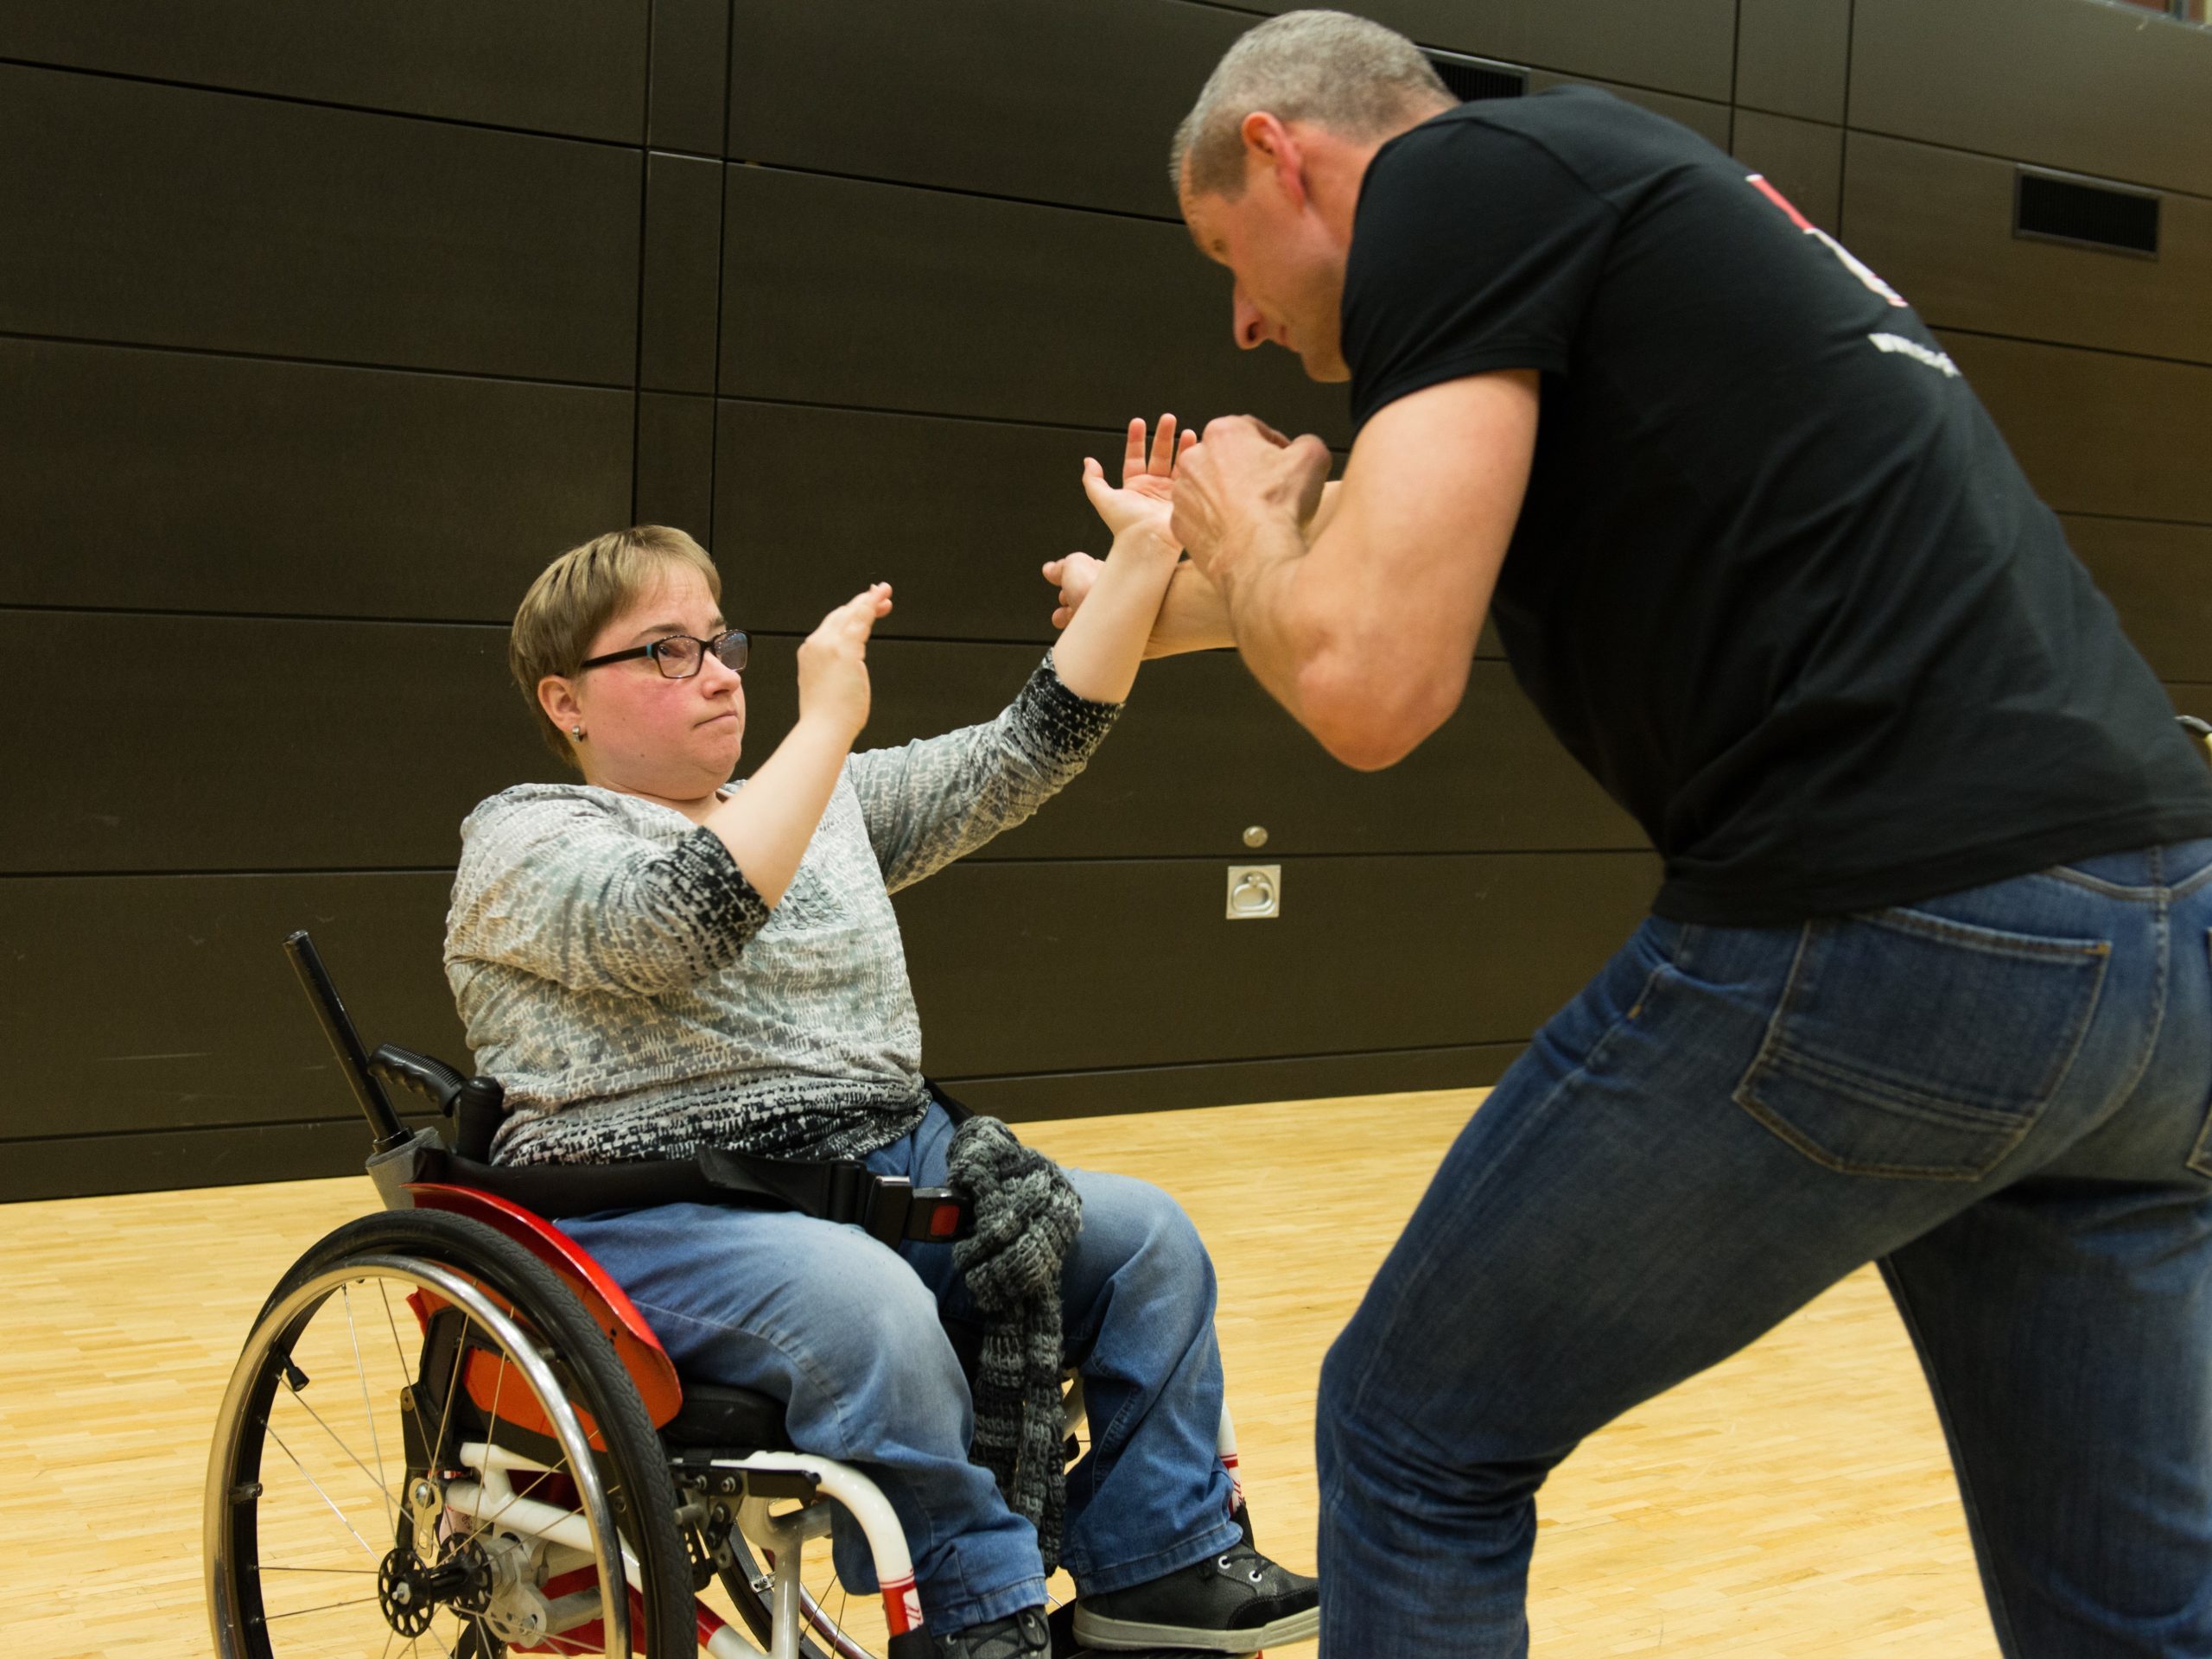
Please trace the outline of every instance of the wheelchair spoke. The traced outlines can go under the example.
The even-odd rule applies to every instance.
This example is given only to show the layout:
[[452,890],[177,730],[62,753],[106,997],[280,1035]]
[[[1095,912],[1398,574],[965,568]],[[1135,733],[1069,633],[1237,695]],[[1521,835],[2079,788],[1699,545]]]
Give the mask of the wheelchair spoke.
[[380,1276],[377,1281],[380,1300],[386,1315],[387,1324],[394,1342],[395,1357],[403,1373],[410,1368],[404,1346],[400,1338],[395,1319],[391,1307],[388,1286],[385,1279]]
[[264,1615],[264,1622],[271,1624],[288,1618],[294,1618],[346,1607],[376,1605],[378,1599],[372,1595],[282,1612]]
[[397,1522],[397,1508],[391,1495],[391,1489],[381,1451],[380,1436],[377,1428],[375,1410],[370,1398],[365,1364],[362,1356],[358,1332],[350,1302],[350,1286],[341,1286],[340,1292],[353,1351],[365,1412],[377,1461],[376,1478],[380,1491],[385,1493],[388,1516],[396,1528]]
[[[345,1442],[322,1417],[295,1389],[291,1397],[325,1433],[348,1459],[375,1484],[387,1511],[387,1516],[396,1526],[397,1512],[393,1500],[379,1471],[371,1470]],[[365,1379],[364,1376],[364,1398],[366,1402]]]
[[447,1392],[436,1434],[429,1443],[429,1456],[434,1459],[442,1459],[446,1443],[447,1432],[450,1424],[455,1394],[461,1386],[462,1375],[466,1369],[466,1349],[457,1344],[453,1359]]
[[274,1443],[341,1522],[372,1560],[381,1560],[380,1557],[362,1536],[346,1515],[308,1471],[272,1426],[266,1430],[268,1439]]

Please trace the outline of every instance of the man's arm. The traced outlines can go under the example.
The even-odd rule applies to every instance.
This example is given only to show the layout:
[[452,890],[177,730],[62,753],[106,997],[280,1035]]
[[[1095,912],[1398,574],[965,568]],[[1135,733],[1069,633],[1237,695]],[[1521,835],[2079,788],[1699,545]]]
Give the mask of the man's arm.
[[1233,639],[1256,677],[1336,758],[1360,770],[1378,770],[1401,760],[1452,714],[1463,694],[1478,636],[1517,518],[1533,457],[1540,383],[1533,370],[1479,374],[1421,390],[1389,404],[1365,424],[1326,517],[1321,512],[1329,454],[1316,438],[1289,443],[1249,419],[1218,420],[1177,467],[1175,532],[1226,604]]

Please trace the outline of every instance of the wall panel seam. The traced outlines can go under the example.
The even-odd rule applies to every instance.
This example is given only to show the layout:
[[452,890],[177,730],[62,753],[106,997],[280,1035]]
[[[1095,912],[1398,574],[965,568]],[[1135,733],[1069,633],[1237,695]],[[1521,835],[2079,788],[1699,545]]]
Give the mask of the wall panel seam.
[[2004,163],[2007,166],[2037,168],[2094,181],[2101,181],[2177,199],[2212,204],[2212,193],[2195,192],[2109,173],[2091,172],[2033,161],[2018,156],[1938,141],[1879,128],[1853,125],[1847,122],[1843,124],[1847,135],[1860,135],[1898,143]]
[[301,108],[329,110],[474,130],[542,138],[615,149],[641,149],[642,143],[570,132],[278,92],[0,55],[0,67],[19,67],[34,71],[238,98]]
[[0,328],[0,341],[16,340],[36,344],[48,344],[346,370],[582,391],[632,391],[635,388],[626,383],[569,379],[415,365],[390,364],[367,360],[301,356],[228,348],[204,347],[156,341],[122,340],[90,335],[57,334]]
[[[133,880],[285,879],[338,876],[423,876],[454,874],[456,866],[447,865],[279,866],[0,871],[0,883],[16,881]],[[1656,855],[1649,846],[1551,847],[1467,849],[1354,849],[1340,851],[1271,852],[1272,861],[1284,864],[1387,860],[1588,859],[1652,858]],[[1205,866],[1249,861],[1245,852],[996,855],[981,849],[960,860],[960,867],[1005,868],[1041,866]],[[2194,682],[2164,682],[2172,689],[2193,690]]]
[[[1525,1043],[1526,1038],[1497,1038],[1476,1041],[1283,1054],[1268,1053],[1236,1058],[1160,1063],[1136,1066],[1103,1066],[1065,1071],[949,1074],[938,1080],[949,1085],[1027,1081],[1071,1081],[1106,1075],[1139,1080],[1149,1074],[1198,1071],[1219,1068],[1422,1055],[1512,1048]],[[23,1147],[118,1141],[158,1135],[217,1134],[289,1129],[351,1124],[367,1129],[354,1110],[340,1109],[321,1116],[230,1121],[160,1127],[90,1131],[70,1135],[0,1135],[0,1145]],[[402,1111],[402,1122],[410,1128],[437,1125],[437,1116]],[[318,1078],[333,1075],[327,1067],[317,1067],[304,1075]]]
[[724,157],[726,168],[801,177],[866,183],[880,187],[1081,213],[1130,222],[1183,227],[1179,213],[1141,213],[1127,209],[987,191],[919,180],[846,172],[742,157]]
[[2126,351],[2107,346],[1972,327],[1948,322],[1929,322],[1930,330],[1942,334],[2021,344],[2048,349],[2212,372],[2212,360]]
[[[1586,82],[1602,80],[1611,86],[1620,86],[1723,108],[1728,107],[1729,100],[1682,92],[1674,87],[1628,80],[1614,75],[1592,76],[1579,69],[1517,57],[1511,60],[1519,67]],[[1250,17],[1255,24],[1281,14],[1278,11],[1264,11],[1228,3],[1222,0],[1179,0],[1198,9]],[[1443,46],[1408,35],[1427,49],[1482,55],[1479,48],[1459,46]],[[1732,95],[1734,83],[1732,67],[1730,79]]]
[[2061,519],[2079,519],[2187,529],[2212,529],[2212,522],[2119,513],[2101,511],[2068,508],[2053,510]]
[[632,476],[629,518],[632,526],[639,521],[638,490],[642,469],[643,364],[646,323],[645,303],[652,205],[652,62],[654,22],[657,7],[649,2],[645,7],[645,22],[644,101],[641,137],[644,141],[639,176],[639,207],[633,326],[633,354],[632,391]]

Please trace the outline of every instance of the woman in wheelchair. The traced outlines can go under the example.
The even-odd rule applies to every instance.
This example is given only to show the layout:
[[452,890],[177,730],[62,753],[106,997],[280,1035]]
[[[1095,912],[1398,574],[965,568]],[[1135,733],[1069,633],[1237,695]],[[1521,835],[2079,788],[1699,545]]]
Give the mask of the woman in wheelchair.
[[[679,1204],[563,1222],[627,1292],[685,1376],[779,1398],[797,1446],[859,1465],[881,1485],[906,1530],[926,1622],[942,1654],[994,1659],[1048,1653],[1045,1583],[1054,1554],[1076,1580],[1075,1636],[1088,1647],[1249,1652],[1317,1628],[1317,1585],[1255,1554],[1231,1518],[1231,1484],[1215,1453],[1223,1405],[1211,1262],[1179,1206],[1154,1186],[1111,1174],[1056,1170],[985,1119],[961,1130],[920,1077],[920,1033],[890,897],[1021,822],[1084,768],[1128,692],[1179,555],[1166,530],[1172,421],[1147,462],[1138,423],[1123,490],[1086,481],[1118,533],[1078,612],[1010,707],[988,722],[892,749],[852,751],[870,707],[863,647],[893,598],[880,583],[831,612],[799,649],[798,723],[741,786],[731,784],[745,730],[746,637],[728,626],[713,563],[687,535],[652,526],[605,535],[556,559],[529,589],[514,621],[511,664],[551,744],[582,781],[509,788],[469,816],[448,922],[446,966],[480,1070],[503,1079],[512,1107],[493,1158],[516,1166],[687,1157],[714,1146],[791,1159],[858,1158],[876,1173],[976,1189],[982,1224],[974,1244],[880,1243],[861,1230],[780,1209]],[[970,1453],[1013,1467],[1021,1396],[1065,1358],[1080,1375],[1093,1443],[1062,1483],[1056,1456],[1021,1456],[1006,1489]],[[993,1329],[974,1395],[945,1322]],[[840,1573],[865,1584],[866,1555],[840,1536]],[[1007,1290],[1025,1272],[1041,1299]]]

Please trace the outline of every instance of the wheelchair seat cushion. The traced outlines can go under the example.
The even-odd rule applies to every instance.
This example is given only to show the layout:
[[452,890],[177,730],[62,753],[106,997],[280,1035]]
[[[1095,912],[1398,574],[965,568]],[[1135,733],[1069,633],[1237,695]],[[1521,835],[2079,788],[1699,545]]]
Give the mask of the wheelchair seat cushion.
[[785,1403],[770,1395],[747,1389],[685,1381],[681,1408],[659,1430],[666,1444],[677,1449],[742,1452],[793,1449],[785,1430]]

